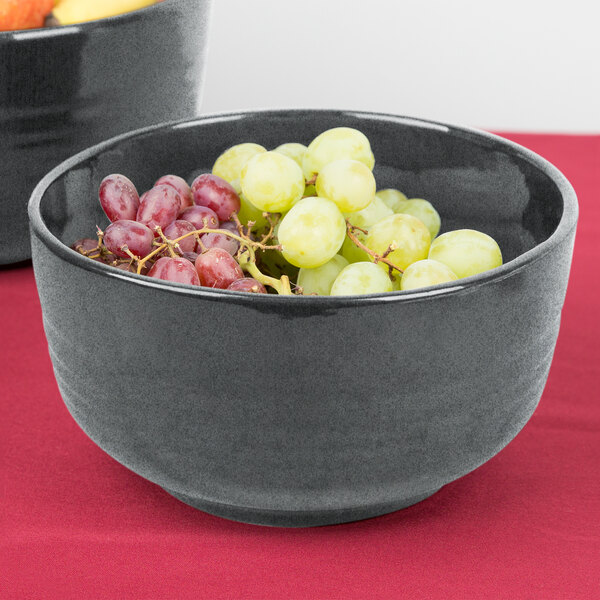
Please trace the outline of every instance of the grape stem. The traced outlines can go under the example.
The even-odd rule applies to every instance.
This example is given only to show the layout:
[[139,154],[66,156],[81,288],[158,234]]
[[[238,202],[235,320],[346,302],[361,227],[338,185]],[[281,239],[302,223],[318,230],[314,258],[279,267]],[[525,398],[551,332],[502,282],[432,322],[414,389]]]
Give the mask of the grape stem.
[[396,248],[390,245],[383,255],[377,254],[362,243],[355,234],[355,230],[367,234],[368,231],[353,225],[346,219],[347,233],[348,237],[357,247],[364,251],[373,258],[373,262],[377,263],[381,262],[387,265],[389,269],[390,278],[393,280],[393,276],[392,271],[395,270],[402,274],[405,272],[386,257]]
[[[252,240],[243,230],[243,226],[238,222],[239,236],[228,230],[220,229],[214,229],[206,227],[192,231],[172,240],[167,239],[160,227],[155,228],[163,240],[149,255],[139,259],[125,249],[124,250],[131,258],[136,260],[137,264],[136,273],[140,274],[145,264],[155,256],[167,249],[172,256],[176,256],[172,248],[180,248],[179,242],[190,236],[194,236],[198,241],[203,233],[219,233],[236,240],[247,249],[239,255],[238,260],[241,268],[262,284],[270,286],[281,295],[292,295],[290,281],[288,275],[282,275],[279,280],[264,274],[257,268],[256,261],[255,249],[265,250],[281,250],[281,245],[266,245],[265,242],[271,237],[272,232],[264,236],[260,242]],[[273,229],[275,224],[271,223]]]
[[289,277],[286,275],[282,275],[280,279],[273,278],[262,273],[256,264],[255,259],[254,249],[249,247],[246,252],[241,253],[238,260],[242,269],[250,274],[255,279],[264,285],[267,285],[271,287],[281,295],[292,295],[291,287]]
[[272,238],[275,227],[277,224],[280,214],[275,221],[271,218],[271,213],[263,212],[262,216],[266,219],[269,225],[269,230],[262,238],[260,243],[264,244]]

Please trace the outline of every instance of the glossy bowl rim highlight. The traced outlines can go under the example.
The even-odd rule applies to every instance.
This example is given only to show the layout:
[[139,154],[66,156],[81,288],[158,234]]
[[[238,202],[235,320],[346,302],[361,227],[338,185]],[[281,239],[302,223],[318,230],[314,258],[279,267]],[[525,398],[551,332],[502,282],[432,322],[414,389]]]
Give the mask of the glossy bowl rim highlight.
[[[539,259],[568,237],[577,224],[578,206],[575,190],[565,176],[551,163],[537,154],[516,143],[486,131],[429,120],[385,113],[350,110],[318,109],[265,109],[210,113],[200,117],[158,124],[121,134],[79,152],[56,166],[36,186],[27,205],[31,231],[52,251],[72,264],[104,276],[117,278],[130,283],[170,292],[240,303],[242,299],[250,303],[265,303],[306,302],[317,305],[345,306],[359,302],[368,304],[394,301],[399,302],[425,300],[432,296],[453,294],[503,279]],[[455,281],[419,289],[347,296],[283,296],[276,294],[257,294],[209,288],[165,281],[122,271],[90,259],[71,249],[50,232],[41,215],[41,205],[45,192],[57,179],[86,161],[126,140],[160,131],[174,130],[200,126],[204,123],[215,123],[239,120],[246,118],[265,118],[280,116],[296,117],[314,113],[339,117],[345,115],[353,118],[383,120],[420,128],[436,129],[454,136],[484,141],[524,160],[543,173],[556,185],[563,201],[562,214],[554,231],[547,239],[499,267]],[[129,177],[135,175],[124,173]]]

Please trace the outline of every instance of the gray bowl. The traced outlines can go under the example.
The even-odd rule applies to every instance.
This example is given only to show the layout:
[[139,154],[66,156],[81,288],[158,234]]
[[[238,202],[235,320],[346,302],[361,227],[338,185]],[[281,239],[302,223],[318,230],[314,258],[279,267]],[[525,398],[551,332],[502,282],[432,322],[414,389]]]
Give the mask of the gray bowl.
[[[570,267],[578,211],[575,194],[566,179],[549,163],[522,147],[486,133],[390,115],[329,111],[275,111],[217,115],[130,133],[80,153],[51,171],[35,189],[29,207],[33,244],[33,259],[51,357],[62,396],[73,417],[95,442],[118,461],[186,503],[210,513],[245,522],[289,526],[333,524],[375,516],[414,504],[487,461],[512,440],[534,412],[545,384],[555,346]],[[210,290],[129,275],[70,251],[68,244],[107,223],[97,200],[97,186],[107,173],[122,171],[144,190],[162,173],[190,175],[210,167],[218,154],[233,143],[252,140],[271,148],[286,141],[308,142],[324,129],[340,125],[360,128],[371,140],[376,159],[375,174],[380,187],[396,186],[410,195],[429,198],[441,213],[445,230],[472,226],[496,237],[507,261],[502,267],[467,279],[424,290],[352,297],[279,297]]]
[[31,257],[26,205],[33,189],[42,176],[64,159],[91,145],[125,131],[165,121],[191,117],[197,114],[198,95],[202,80],[207,38],[207,24],[210,0],[166,0],[156,5],[119,16],[71,26],[0,33],[0,264],[14,263]]

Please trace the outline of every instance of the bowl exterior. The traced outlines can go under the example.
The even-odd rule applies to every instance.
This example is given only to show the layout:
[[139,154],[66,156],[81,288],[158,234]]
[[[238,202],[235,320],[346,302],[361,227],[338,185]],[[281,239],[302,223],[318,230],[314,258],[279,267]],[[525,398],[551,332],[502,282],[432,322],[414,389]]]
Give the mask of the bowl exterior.
[[77,266],[57,255],[41,239],[33,238],[33,258],[51,357],[62,396],[73,417],[96,443],[124,465],[190,504],[234,519],[272,525],[322,525],[384,513],[417,501],[482,464],[512,440],[534,411],[545,384],[558,333],[572,253],[574,231],[543,256],[501,278],[423,299],[366,303],[351,298],[317,304],[310,302],[262,303],[236,297],[186,295],[177,289],[147,289],[134,279],[111,277]]
[[193,116],[197,113],[205,57],[210,0],[168,0],[150,8],[117,17],[80,25],[0,34],[0,145],[0,264],[14,263],[31,257],[26,204],[35,185],[45,173],[65,158],[86,147],[122,132],[163,121]]

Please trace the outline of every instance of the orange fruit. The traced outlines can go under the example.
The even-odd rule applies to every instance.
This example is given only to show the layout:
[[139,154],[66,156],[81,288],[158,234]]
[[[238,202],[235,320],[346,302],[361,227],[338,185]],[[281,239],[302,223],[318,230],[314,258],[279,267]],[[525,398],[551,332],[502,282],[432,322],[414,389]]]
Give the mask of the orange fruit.
[[50,14],[55,4],[54,0],[0,0],[0,31],[41,28],[44,24],[45,18]]

